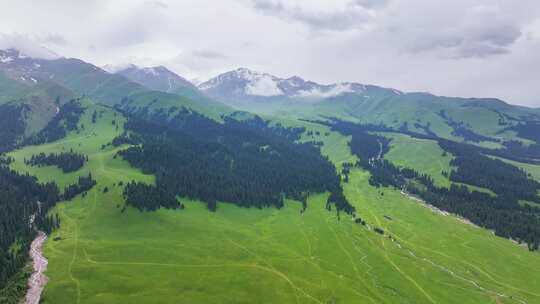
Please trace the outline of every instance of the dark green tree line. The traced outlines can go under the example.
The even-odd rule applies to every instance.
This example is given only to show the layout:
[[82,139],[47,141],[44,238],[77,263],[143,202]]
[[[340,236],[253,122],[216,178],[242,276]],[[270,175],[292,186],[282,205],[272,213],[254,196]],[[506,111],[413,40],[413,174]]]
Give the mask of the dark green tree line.
[[60,168],[64,173],[73,172],[79,170],[89,158],[85,155],[71,151],[70,152],[54,153],[46,154],[42,152],[36,155],[32,155],[30,159],[25,159],[25,164],[33,166],[56,166]]
[[[148,191],[149,195],[160,195],[159,201],[169,201],[172,197],[184,196],[205,201],[210,210],[215,210],[217,201],[233,202],[241,206],[248,207],[252,206],[261,208],[271,206],[282,208],[285,197],[304,201],[307,193],[322,192],[342,192],[339,178],[333,165],[313,145],[296,143],[303,129],[289,129],[279,126],[269,127],[267,123],[257,118],[241,122],[227,117],[224,124],[217,123],[197,114],[183,111],[170,120],[152,118],[153,122],[131,119],[125,125],[128,132],[121,137],[114,140],[113,144],[129,143],[137,145],[118,153],[133,166],[140,168],[145,172],[155,174],[158,191]],[[339,209],[351,214],[354,210],[344,197],[334,195],[331,201]],[[129,194],[134,192],[133,187],[126,193],[128,201],[141,201]]]

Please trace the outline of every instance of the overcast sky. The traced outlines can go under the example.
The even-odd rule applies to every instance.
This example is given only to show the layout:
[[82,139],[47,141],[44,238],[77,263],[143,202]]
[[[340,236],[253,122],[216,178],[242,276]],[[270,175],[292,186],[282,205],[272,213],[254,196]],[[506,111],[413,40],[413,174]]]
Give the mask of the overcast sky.
[[534,0],[308,0],[149,0],[34,0],[0,0],[0,47],[13,46],[30,50],[36,45],[41,45],[65,57],[77,57],[97,65],[133,63],[143,66],[164,65],[185,77],[204,80],[219,73],[239,67],[246,67],[284,77],[296,75],[322,83],[349,81],[392,87],[405,91],[427,91],[439,95],[475,97],[497,97],[512,103],[540,107],[540,0]]

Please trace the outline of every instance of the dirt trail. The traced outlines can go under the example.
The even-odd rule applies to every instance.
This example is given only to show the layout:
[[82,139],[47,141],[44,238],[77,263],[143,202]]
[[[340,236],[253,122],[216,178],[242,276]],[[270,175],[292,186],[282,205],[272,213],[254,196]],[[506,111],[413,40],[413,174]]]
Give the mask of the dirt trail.
[[379,152],[377,158],[377,160],[380,160],[382,158],[383,150],[383,146],[380,140],[378,138],[377,141],[379,145]]
[[42,254],[42,249],[43,245],[47,238],[47,236],[43,231],[39,231],[37,236],[31,244],[30,254],[32,261],[33,268],[33,272],[28,282],[28,290],[25,299],[25,304],[38,304],[40,300],[41,294],[47,281],[47,278],[44,274],[47,268],[48,262],[46,258]]

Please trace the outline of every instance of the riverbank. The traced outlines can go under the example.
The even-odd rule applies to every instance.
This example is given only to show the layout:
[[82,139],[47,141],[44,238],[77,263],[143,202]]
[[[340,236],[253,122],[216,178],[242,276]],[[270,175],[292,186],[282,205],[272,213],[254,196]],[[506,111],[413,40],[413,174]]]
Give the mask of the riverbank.
[[44,274],[47,268],[48,260],[42,255],[43,243],[47,240],[47,236],[43,231],[39,231],[37,236],[31,244],[30,251],[30,256],[32,260],[33,272],[28,281],[28,290],[25,299],[25,304],[38,304],[40,300],[43,289],[47,282],[47,278]]

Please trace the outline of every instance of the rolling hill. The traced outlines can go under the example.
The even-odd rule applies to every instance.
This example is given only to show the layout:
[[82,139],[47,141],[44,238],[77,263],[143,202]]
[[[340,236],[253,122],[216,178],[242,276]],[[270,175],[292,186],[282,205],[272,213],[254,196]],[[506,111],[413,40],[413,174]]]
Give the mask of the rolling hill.
[[[517,135],[511,128],[516,125],[540,121],[540,112],[536,109],[510,105],[500,100],[491,98],[457,98],[437,96],[427,93],[407,93],[394,89],[356,83],[343,83],[324,85],[304,80],[297,76],[286,79],[242,68],[222,74],[199,85],[199,89],[215,99],[231,105],[239,109],[283,117],[311,119],[317,118],[337,117],[360,123],[381,124],[397,129],[405,127],[412,131],[426,134],[432,132],[441,137],[460,141],[467,140],[480,143],[486,146],[497,147],[496,140],[515,140]],[[531,143],[524,138],[517,138],[525,143]]]
[[78,59],[60,58],[51,60],[28,57],[20,54],[17,50],[7,50],[4,57],[10,60],[4,59],[0,64],[0,71],[4,71],[11,78],[23,78],[38,83],[43,81],[51,82],[68,90],[79,96],[84,95],[92,98],[101,103],[111,106],[120,106],[132,109],[150,108],[161,108],[160,103],[173,104],[177,107],[190,109],[218,119],[221,114],[230,112],[229,108],[220,103],[209,100],[197,101],[191,98],[170,93],[153,90],[130,80],[122,75],[108,73],[102,69]]
[[18,303],[24,295],[32,268],[27,266],[29,245],[39,230],[49,234],[42,251],[48,260],[47,281],[41,301],[45,303],[490,303],[540,303],[539,282],[540,255],[538,249],[540,238],[540,140],[537,135],[540,113],[536,109],[514,106],[496,99],[451,98],[351,83],[322,85],[296,77],[285,79],[240,68],[194,87],[166,68],[129,68],[113,74],[79,59],[40,59],[27,57],[14,50],[0,51],[0,114],[4,141],[0,153],[0,259],[0,303]]
[[[152,90],[180,96],[195,101],[199,104],[205,106],[205,110],[198,109],[199,112],[209,111],[213,111],[217,110],[226,113],[230,112],[232,109],[224,107],[224,105],[217,102],[202,92],[196,87],[188,81],[182,77],[162,66],[141,68],[134,65],[129,65],[128,67],[121,69],[115,69],[113,70],[115,74],[123,76],[132,81]],[[164,97],[164,99],[169,99],[171,98]],[[141,99],[136,96],[135,99]],[[172,103],[177,104],[177,102]]]

